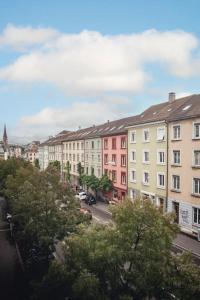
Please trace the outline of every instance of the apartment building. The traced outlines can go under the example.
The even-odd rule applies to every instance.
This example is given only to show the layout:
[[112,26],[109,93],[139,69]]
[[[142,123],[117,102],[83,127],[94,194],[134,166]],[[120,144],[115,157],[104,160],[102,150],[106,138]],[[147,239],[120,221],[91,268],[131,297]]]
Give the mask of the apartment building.
[[168,165],[168,125],[167,121],[172,111],[178,110],[182,103],[182,100],[175,100],[175,94],[170,92],[168,101],[160,104],[154,105],[150,107],[137,117],[137,118],[128,128],[128,151],[129,155],[128,166],[128,184],[129,196],[133,199],[139,196],[143,199],[149,198],[158,206],[162,208],[163,212],[167,211],[168,183],[167,171]]
[[191,95],[193,96],[186,97],[181,100],[182,104],[179,109],[173,112],[168,119],[169,123],[169,145],[168,154],[169,158],[168,163],[168,212],[174,211],[176,214],[176,222],[180,225],[182,230],[195,234],[200,227],[200,95]]
[[48,153],[48,141],[44,141],[46,142],[41,143],[38,150],[39,156],[39,162],[40,170],[43,171],[47,168],[49,164]]
[[93,173],[97,178],[101,178],[102,174],[102,139],[99,137],[95,137],[95,135],[100,129],[101,128],[96,128],[95,127],[96,131],[94,130],[92,135],[90,135],[90,138],[86,139],[84,142],[85,156],[84,154],[85,166],[85,174],[90,175]]
[[84,169],[84,154],[85,156],[84,149],[84,136],[86,136],[90,131],[90,127],[89,129],[79,130],[72,133],[62,138],[63,150],[63,178],[66,182],[67,162],[71,163],[70,164],[70,168],[71,180],[72,184],[77,185],[78,185],[78,180],[79,176],[78,169],[78,164],[81,163],[81,165]]
[[103,162],[102,168],[103,174],[105,174],[112,180],[113,184],[113,191],[107,195],[110,200],[119,201],[124,199],[127,195],[127,175],[128,171],[127,160],[128,155],[127,144],[127,130],[126,128],[127,124],[135,119],[135,117],[126,118],[111,122],[106,125],[101,133],[102,141],[102,164]]

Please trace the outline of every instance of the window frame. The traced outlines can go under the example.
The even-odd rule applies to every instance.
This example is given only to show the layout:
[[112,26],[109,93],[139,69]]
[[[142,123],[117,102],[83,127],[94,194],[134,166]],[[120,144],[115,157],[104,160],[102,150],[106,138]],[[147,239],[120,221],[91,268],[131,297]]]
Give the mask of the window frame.
[[[130,142],[131,144],[135,144],[136,142],[136,130],[131,130],[130,133]],[[135,139],[133,141],[132,138],[132,133],[134,133],[134,135]]]
[[[176,124],[172,125],[172,136],[171,140],[176,141],[182,140],[181,139],[181,124]],[[180,129],[180,136],[177,138],[174,137],[174,127],[179,127]]]
[[[157,127],[157,141],[160,142],[165,141],[166,127],[164,126],[159,126],[161,127]],[[164,130],[164,134],[162,139],[159,139],[158,136],[158,130],[159,130],[162,129]]]
[[[157,188],[164,189],[165,189],[166,185],[166,178],[165,177],[166,177],[164,172],[157,172]],[[160,176],[164,176],[164,181],[164,185],[160,185],[160,181],[159,183]]]
[[[166,152],[165,149],[157,149],[157,164],[160,165],[165,165],[166,164],[165,160],[166,156]],[[164,155],[164,162],[159,161],[161,151]]]
[[[177,174],[172,174],[171,181],[171,188],[173,191],[177,191],[180,192],[181,190],[181,176]],[[179,188],[175,187],[174,184],[175,180],[174,182],[174,177],[178,177],[179,179]]]
[[[143,143],[147,143],[150,142],[150,132],[149,128],[145,128],[144,130],[143,128],[143,132],[142,130],[143,134],[142,139]],[[148,138],[146,141],[145,138],[145,132],[148,132]]]

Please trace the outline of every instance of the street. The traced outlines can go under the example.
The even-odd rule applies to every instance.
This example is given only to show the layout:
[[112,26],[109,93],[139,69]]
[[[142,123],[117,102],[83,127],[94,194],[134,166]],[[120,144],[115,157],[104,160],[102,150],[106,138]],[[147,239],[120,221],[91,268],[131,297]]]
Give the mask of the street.
[[0,299],[5,300],[21,300],[24,298],[21,294],[22,288],[23,286],[22,273],[19,262],[15,245],[14,241],[10,239],[10,235],[9,224],[5,220],[5,200],[0,197]]

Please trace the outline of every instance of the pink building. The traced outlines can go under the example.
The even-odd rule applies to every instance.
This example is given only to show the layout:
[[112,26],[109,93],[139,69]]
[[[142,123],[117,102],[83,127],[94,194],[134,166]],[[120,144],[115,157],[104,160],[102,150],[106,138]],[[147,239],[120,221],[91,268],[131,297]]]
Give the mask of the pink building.
[[102,139],[102,158],[103,167],[102,165],[103,173],[108,175],[108,177],[112,180],[114,187],[113,191],[108,195],[109,198],[116,201],[123,200],[127,194],[127,132],[122,134],[115,135],[109,136],[104,136]]

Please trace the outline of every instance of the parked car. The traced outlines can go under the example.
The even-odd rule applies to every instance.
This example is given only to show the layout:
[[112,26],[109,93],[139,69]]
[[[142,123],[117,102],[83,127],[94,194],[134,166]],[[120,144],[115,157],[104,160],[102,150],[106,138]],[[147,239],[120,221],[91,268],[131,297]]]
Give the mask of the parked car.
[[87,193],[85,192],[80,192],[76,194],[75,197],[80,200],[85,200],[87,196]]
[[81,214],[82,212],[83,214],[88,216],[91,221],[92,217],[92,212],[88,209],[84,207],[81,207],[80,210]]
[[89,205],[96,204],[96,200],[94,196],[91,194],[87,195],[87,197],[85,199],[85,203]]

